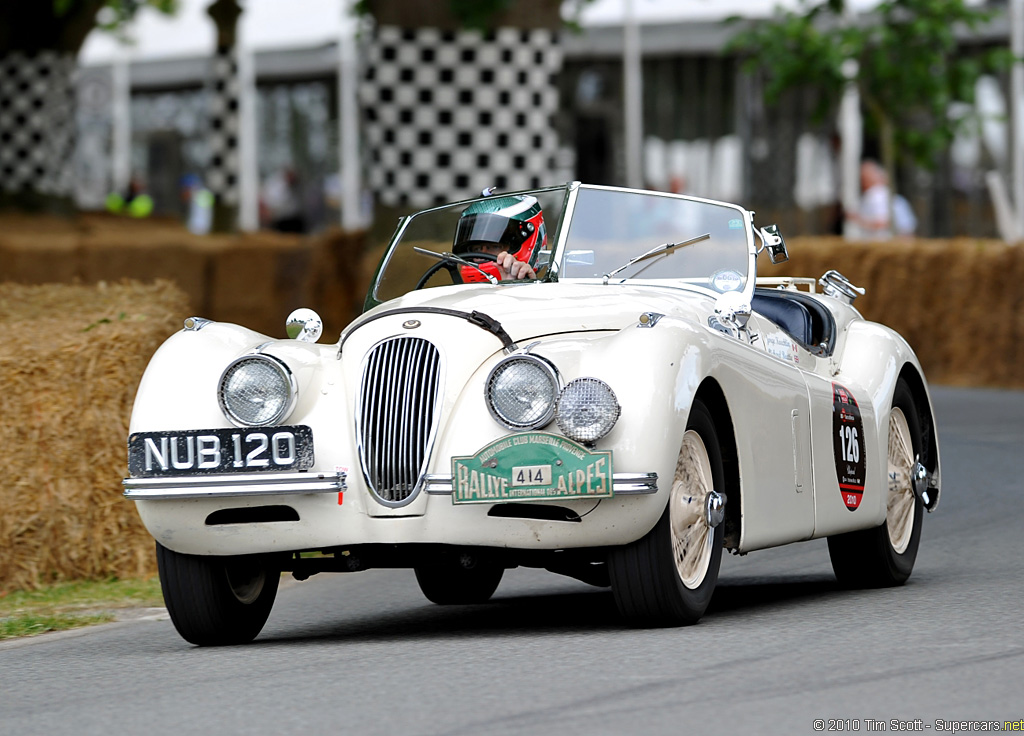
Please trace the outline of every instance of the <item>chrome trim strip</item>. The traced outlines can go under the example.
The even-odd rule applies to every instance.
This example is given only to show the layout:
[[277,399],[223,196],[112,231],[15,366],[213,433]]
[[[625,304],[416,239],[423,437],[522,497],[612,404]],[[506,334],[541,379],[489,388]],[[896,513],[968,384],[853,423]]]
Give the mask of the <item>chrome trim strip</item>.
[[639,495],[652,494],[658,492],[658,475],[654,472],[648,473],[613,473],[613,494],[618,495]]
[[428,474],[423,477],[423,488],[426,493],[432,495],[449,495],[453,492],[452,479],[452,475],[436,474]]
[[557,231],[552,236],[553,244],[551,251],[549,270],[550,275],[557,281],[560,269],[560,260],[563,256],[568,237],[568,225],[571,221],[575,207],[576,200],[581,183],[576,180],[569,184],[564,201],[562,213],[559,219]]
[[[656,493],[658,489],[658,473],[613,473],[613,492],[614,496],[623,495],[644,495]],[[443,474],[430,474],[423,477],[423,490],[430,495],[451,495],[453,491],[451,475]]]
[[172,476],[153,478],[127,478],[123,480],[124,497],[134,500],[160,500],[202,498],[212,498],[342,492],[347,488],[345,472],[333,473],[249,473],[245,474],[190,476]]

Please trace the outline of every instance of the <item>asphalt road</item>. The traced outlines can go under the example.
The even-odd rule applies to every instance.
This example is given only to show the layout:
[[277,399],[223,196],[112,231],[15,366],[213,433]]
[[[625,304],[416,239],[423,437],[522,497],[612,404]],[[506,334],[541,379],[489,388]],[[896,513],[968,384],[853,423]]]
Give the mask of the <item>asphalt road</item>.
[[896,730],[893,718],[920,732],[951,733],[952,721],[1024,719],[1023,555],[1024,513],[1024,392],[935,389],[943,466],[943,497],[938,511],[927,516],[916,569],[907,585],[896,589],[847,592],[835,584],[824,540],[724,559],[719,587],[705,620],[693,628],[633,631],[620,624],[609,592],[539,571],[510,570],[491,604],[440,608],[424,601],[410,572],[388,571],[320,576],[284,587],[265,630],[252,646],[199,650],[180,640],[168,619],[142,620],[0,644],[0,734],[279,734],[283,733],[422,734],[813,734],[815,720],[861,733]]

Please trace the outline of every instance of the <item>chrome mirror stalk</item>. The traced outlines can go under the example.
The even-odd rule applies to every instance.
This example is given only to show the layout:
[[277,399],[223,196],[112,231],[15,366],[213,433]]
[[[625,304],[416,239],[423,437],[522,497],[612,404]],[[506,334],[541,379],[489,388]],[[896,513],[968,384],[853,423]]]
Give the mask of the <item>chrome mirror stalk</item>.
[[780,233],[777,225],[773,224],[759,229],[757,232],[762,242],[762,250],[767,250],[770,259],[773,265],[785,262],[789,260],[788,250],[784,240]]

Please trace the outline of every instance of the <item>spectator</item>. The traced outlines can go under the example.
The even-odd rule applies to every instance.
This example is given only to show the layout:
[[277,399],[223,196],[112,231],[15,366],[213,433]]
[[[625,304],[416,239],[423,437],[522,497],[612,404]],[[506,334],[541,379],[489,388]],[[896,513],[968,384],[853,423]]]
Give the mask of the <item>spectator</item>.
[[907,200],[898,194],[891,194],[888,177],[884,169],[876,161],[868,159],[862,162],[860,171],[862,196],[859,211],[851,214],[851,218],[859,227],[864,236],[873,239],[887,239],[892,236],[905,237],[913,235],[917,225],[917,220]]
[[306,230],[298,184],[298,179],[293,169],[286,167],[276,172],[265,181],[262,193],[262,202],[270,227],[275,230],[283,232],[302,233]]
[[214,195],[207,189],[203,185],[200,177],[194,174],[187,174],[182,181],[182,199],[187,209],[187,227],[193,234],[208,234],[212,226]]

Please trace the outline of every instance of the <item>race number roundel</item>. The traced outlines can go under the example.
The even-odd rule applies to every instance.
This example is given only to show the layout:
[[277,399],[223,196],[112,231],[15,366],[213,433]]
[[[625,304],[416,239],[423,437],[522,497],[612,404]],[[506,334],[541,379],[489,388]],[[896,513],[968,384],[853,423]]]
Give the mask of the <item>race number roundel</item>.
[[849,510],[854,511],[858,508],[862,500],[866,475],[866,463],[863,424],[859,407],[856,400],[850,391],[841,385],[833,383],[833,442],[835,463],[839,488],[843,502]]

